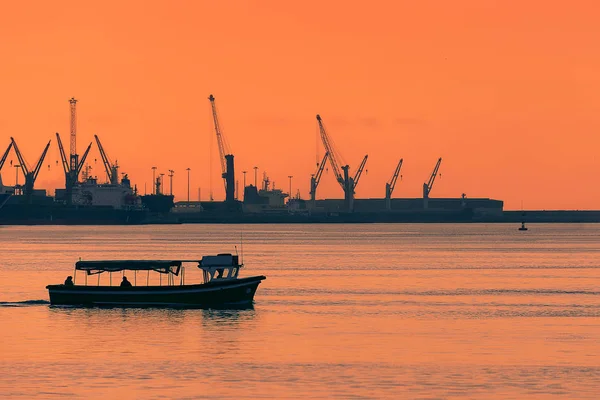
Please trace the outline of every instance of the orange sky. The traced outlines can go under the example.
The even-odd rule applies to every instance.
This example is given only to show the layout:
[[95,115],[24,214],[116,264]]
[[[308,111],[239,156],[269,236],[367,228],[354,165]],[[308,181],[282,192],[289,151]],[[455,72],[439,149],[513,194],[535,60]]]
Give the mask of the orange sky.
[[[475,1],[454,2],[398,1],[346,2],[219,1],[127,2],[13,2],[3,3],[0,10],[0,145],[2,153],[13,135],[31,165],[50,138],[54,141],[36,187],[53,188],[65,184],[53,135],[57,130],[68,144],[70,96],[78,98],[78,149],[81,154],[96,132],[108,153],[144,192],[144,183],[150,188],[153,164],[162,171],[175,170],[174,191],[179,200],[186,199],[186,167],[191,167],[192,198],[197,198],[197,188],[202,186],[202,198],[208,199],[211,144],[213,157],[212,184],[215,200],[224,196],[207,95],[215,94],[224,132],[236,158],[237,179],[256,165],[283,189],[288,190],[288,175],[293,175],[293,188],[307,198],[310,175],[315,169],[317,124],[314,117],[319,112],[341,153],[354,170],[366,152],[370,154],[366,170],[357,189],[357,197],[381,197],[399,158],[404,157],[403,180],[397,185],[394,197],[419,197],[438,156],[444,160],[431,197],[488,197],[505,200],[505,209],[546,209],[600,209],[600,191],[595,187],[600,123],[600,26],[597,22],[600,6],[594,1],[571,2],[563,7],[551,2]],[[318,197],[343,197],[330,170],[322,179]],[[95,174],[105,177],[95,148],[90,158]],[[4,184],[13,184],[15,174],[7,162],[3,170]]]

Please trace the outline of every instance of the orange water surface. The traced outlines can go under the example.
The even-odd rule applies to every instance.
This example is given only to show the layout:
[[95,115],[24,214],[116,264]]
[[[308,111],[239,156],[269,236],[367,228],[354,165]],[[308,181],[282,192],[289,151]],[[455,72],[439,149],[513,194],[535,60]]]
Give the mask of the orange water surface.
[[[2,339],[0,346],[0,396],[8,398],[335,398],[597,398],[600,376],[600,287],[599,224],[531,224],[529,232],[519,232],[514,224],[411,224],[316,225],[206,225],[99,227],[0,227],[2,246],[0,312]],[[244,252],[243,276],[267,275],[257,292],[253,308],[244,310],[204,310],[65,308],[49,307],[45,284],[62,282],[78,259],[196,258],[208,254],[233,251]],[[198,271],[188,270],[186,283],[200,278]]]

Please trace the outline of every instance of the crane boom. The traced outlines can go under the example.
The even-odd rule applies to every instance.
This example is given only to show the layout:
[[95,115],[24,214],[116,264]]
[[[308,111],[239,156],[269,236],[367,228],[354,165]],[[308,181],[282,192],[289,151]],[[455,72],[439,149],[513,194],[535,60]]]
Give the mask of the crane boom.
[[403,162],[403,158],[402,160],[401,158],[390,181],[388,184],[389,190],[389,194],[390,198],[394,190],[398,177],[400,173]]
[[215,101],[215,97],[211,94],[209,97],[211,104],[213,120],[218,144],[222,174],[226,174],[226,161],[225,156],[230,154],[228,147],[223,137],[221,130],[216,107]]
[[400,173],[403,162],[403,159],[401,158],[396,168],[392,177],[388,183],[386,183],[386,193],[385,197],[386,203],[386,207],[387,211],[392,209],[391,204],[391,197],[395,187],[398,177]]
[[12,140],[11,142],[0,160],[0,171],[1,171],[4,164],[9,154],[12,147]]
[[424,184],[424,189],[423,194],[425,198],[428,198],[430,191],[431,191],[440,166],[442,161],[442,158],[440,157],[437,162],[428,182],[428,183]]
[[67,173],[68,175],[70,168],[69,163],[67,159],[61,139],[59,134],[57,131],[56,136],[58,145],[62,162],[63,167],[66,175]]
[[366,154],[360,165],[357,171],[353,180],[353,186],[352,190],[354,190],[358,184],[359,180],[361,176],[367,161],[368,157]]
[[35,182],[43,164],[44,158],[45,160],[46,155],[51,143],[51,140],[49,140],[38,161],[32,173],[33,182]]
[[28,166],[14,139],[11,136],[11,142],[16,154],[19,161],[21,170],[25,178],[24,191],[25,195],[29,197],[33,194],[34,189],[34,185],[48,150],[50,146],[51,141],[48,142],[41,155],[33,170],[31,172]]
[[99,151],[108,177],[110,182],[113,182],[113,177],[112,164],[103,147],[98,136],[94,135],[97,145]]
[[310,191],[311,201],[314,207],[314,203],[316,200],[316,191],[318,186],[328,158],[330,153],[326,152],[321,162],[318,166],[316,173],[311,177],[311,184]]
[[19,165],[25,177],[29,174],[29,170],[27,164],[18,147],[13,137],[11,137],[11,142],[16,154],[19,161]]
[[79,161],[78,167],[75,176],[78,177],[86,160],[92,145],[92,143],[91,141],[83,155]]
[[314,177],[315,185],[315,190],[316,188],[317,187],[319,183],[326,164],[327,159],[330,153],[326,152],[316,172]]
[[209,97],[211,104],[213,119],[219,149],[222,174],[222,178],[224,179],[225,193],[225,201],[228,203],[236,202],[235,189],[234,157],[231,153],[228,145],[222,133],[218,118],[214,95],[213,97],[212,93]]
[[335,175],[338,182],[341,186],[345,192],[346,188],[344,177],[342,174],[342,168],[340,168],[334,148],[319,114],[317,114],[316,118],[318,122],[320,133],[321,138],[326,151],[329,155],[329,160]]

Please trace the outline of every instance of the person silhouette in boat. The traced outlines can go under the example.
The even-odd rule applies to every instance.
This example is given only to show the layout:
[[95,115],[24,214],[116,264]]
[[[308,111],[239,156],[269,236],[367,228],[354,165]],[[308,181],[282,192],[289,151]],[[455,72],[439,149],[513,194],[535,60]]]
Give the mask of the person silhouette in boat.
[[126,276],[123,276],[122,282],[121,282],[120,286],[123,287],[132,287],[132,285],[130,281],[129,282]]
[[68,276],[65,281],[64,284],[66,286],[74,286],[74,284],[72,276]]

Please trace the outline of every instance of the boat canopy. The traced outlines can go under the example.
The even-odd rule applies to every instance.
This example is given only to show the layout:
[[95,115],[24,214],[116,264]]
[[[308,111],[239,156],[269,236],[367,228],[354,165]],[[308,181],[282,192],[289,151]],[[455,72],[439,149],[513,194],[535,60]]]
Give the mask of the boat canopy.
[[203,256],[199,264],[199,268],[222,267],[239,267],[239,258],[237,255],[233,255],[228,253],[220,254],[216,256]]
[[128,270],[133,271],[139,271],[141,270],[148,271],[152,270],[160,273],[178,275],[180,271],[183,262],[200,262],[196,260],[184,260],[186,261],[178,260],[105,260],[101,261],[78,261],[75,266],[76,271],[77,270],[87,271],[88,276],[105,272],[115,272]]

